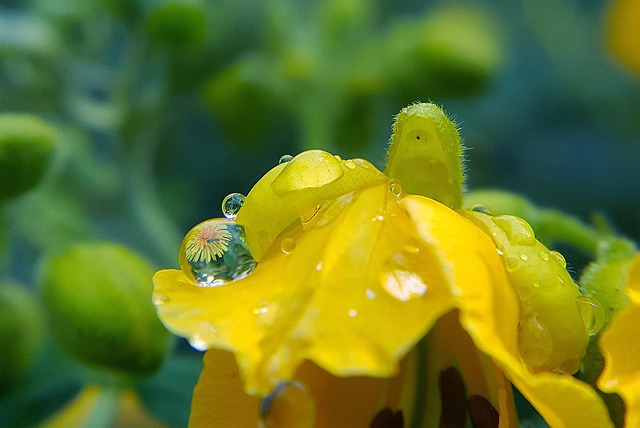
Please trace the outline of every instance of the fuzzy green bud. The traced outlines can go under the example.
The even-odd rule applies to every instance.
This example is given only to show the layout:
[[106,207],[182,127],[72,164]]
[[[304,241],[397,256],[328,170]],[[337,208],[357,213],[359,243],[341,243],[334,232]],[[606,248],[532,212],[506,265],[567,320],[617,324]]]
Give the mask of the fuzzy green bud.
[[79,244],[58,255],[51,257],[45,262],[42,279],[42,298],[49,320],[53,335],[70,354],[87,363],[116,370],[124,373],[144,375],[151,374],[159,368],[166,352],[170,337],[158,319],[151,301],[153,267],[139,256],[126,248],[110,243]]
[[39,183],[47,169],[53,156],[56,137],[56,133],[53,128],[37,117],[24,114],[7,114],[0,114],[0,201],[9,199],[19,195],[33,188]]
[[0,282],[0,346],[2,350],[0,354],[0,397],[6,392],[5,387],[10,385],[20,377],[35,359],[41,344],[43,333],[43,325],[38,304],[34,297],[23,287],[11,282]]

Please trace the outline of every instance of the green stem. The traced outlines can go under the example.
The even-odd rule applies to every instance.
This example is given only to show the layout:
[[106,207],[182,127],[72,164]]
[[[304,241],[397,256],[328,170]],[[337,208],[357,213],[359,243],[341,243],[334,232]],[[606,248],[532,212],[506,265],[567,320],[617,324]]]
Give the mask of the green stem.
[[107,428],[111,426],[117,411],[121,395],[121,389],[115,386],[108,387],[102,391],[88,420],[84,428]]
[[575,218],[554,210],[539,210],[532,219],[536,226],[536,231],[544,242],[549,242],[553,241],[566,243],[571,245],[590,255],[595,256],[598,244],[602,237],[600,233],[584,223]]

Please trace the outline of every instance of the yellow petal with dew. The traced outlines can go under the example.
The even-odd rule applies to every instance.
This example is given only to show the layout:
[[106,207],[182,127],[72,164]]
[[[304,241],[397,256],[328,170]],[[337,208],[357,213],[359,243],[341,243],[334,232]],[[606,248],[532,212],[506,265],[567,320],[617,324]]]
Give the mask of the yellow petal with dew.
[[295,229],[274,242],[251,275],[219,287],[197,287],[181,271],[165,270],[154,275],[155,295],[159,317],[170,330],[189,339],[194,346],[203,349],[215,347],[234,352],[248,393],[266,394],[280,382],[290,380],[303,360],[310,359],[333,375],[387,377],[397,373],[398,362],[428,330],[438,318],[451,308],[451,299],[444,286],[444,277],[429,248],[414,240],[407,214],[398,209],[398,198],[385,183],[343,196],[324,207],[304,229]]
[[545,372],[534,372],[527,367],[520,356],[517,343],[519,315],[519,306],[515,290],[510,285],[498,254],[491,239],[472,223],[453,211],[435,216],[434,211],[440,211],[442,206],[435,201],[417,196],[408,196],[401,203],[416,225],[420,239],[431,247],[438,257],[446,273],[451,291],[455,298],[455,306],[460,310],[460,323],[480,350],[491,357],[516,387],[540,413],[551,426],[558,427],[580,426],[585,427],[602,427],[611,426],[607,411],[597,393],[586,384],[568,375]]
[[598,387],[605,392],[616,392],[623,398],[626,407],[625,420],[625,426],[640,426],[640,361],[638,357],[640,353],[640,343],[637,336],[637,327],[640,323],[640,255],[636,255],[629,271],[629,279],[625,290],[632,303],[629,307],[618,313],[600,336],[599,346],[605,360],[605,366],[598,380]]

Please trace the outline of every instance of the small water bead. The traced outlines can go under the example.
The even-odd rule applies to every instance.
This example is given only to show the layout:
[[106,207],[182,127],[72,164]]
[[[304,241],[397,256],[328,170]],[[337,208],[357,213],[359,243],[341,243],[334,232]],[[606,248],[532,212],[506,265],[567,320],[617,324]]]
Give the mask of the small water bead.
[[403,247],[404,251],[410,254],[416,254],[420,252],[420,249],[415,240],[411,239],[405,243]]
[[533,230],[529,224],[519,217],[508,215],[503,215],[493,218],[494,222],[506,233],[507,237],[512,244],[525,245],[533,245],[535,242],[535,235]]
[[289,254],[295,249],[296,243],[295,239],[293,238],[284,238],[281,242],[281,247],[280,245],[281,251],[285,254]]
[[528,260],[528,255],[525,253],[521,253],[520,256],[519,256],[521,260],[526,261]]
[[549,261],[550,258],[548,253],[544,251],[540,251],[538,254],[541,260],[542,259],[544,261]]
[[520,258],[513,255],[510,255],[506,257],[504,262],[506,267],[507,271],[512,272],[519,268],[521,264],[521,262]]
[[593,336],[599,332],[602,328],[604,326],[605,318],[604,310],[601,304],[596,300],[587,296],[578,296],[576,299],[581,317],[589,334]]
[[348,312],[348,316],[352,318],[356,317],[358,314],[357,310],[355,309],[350,309]]
[[278,163],[281,164],[289,162],[294,159],[292,155],[284,154],[286,155],[281,156]]
[[550,250],[549,255],[551,259],[556,261],[562,268],[566,268],[566,260],[562,254],[556,251],[551,251]]
[[396,179],[390,179],[388,182],[388,187],[391,194],[397,197],[401,196],[403,191],[402,188],[400,181]]
[[181,244],[179,252],[179,262],[181,270],[198,285],[211,287],[223,285],[234,280],[243,278],[250,274],[255,269],[257,262],[252,256],[245,242],[245,232],[243,227],[228,219],[210,219],[197,225],[187,233]]
[[367,288],[365,293],[367,298],[371,300],[372,300],[376,298],[376,293],[372,290]]
[[481,204],[474,204],[468,209],[475,212],[479,212],[484,214],[491,215],[492,213],[487,207]]
[[344,165],[349,169],[354,170],[356,167],[356,165],[354,161],[352,160],[346,160]]
[[197,326],[197,331],[189,338],[189,342],[192,347],[197,350],[202,351],[206,351],[212,343],[216,340],[218,331],[217,332],[217,327],[209,323],[204,322]]
[[156,304],[156,306],[165,304],[169,302],[169,298],[167,296],[161,295],[154,295],[152,301],[155,306]]
[[226,218],[231,220],[235,219],[238,213],[242,207],[245,200],[245,196],[239,193],[231,193],[224,198],[222,202],[222,210],[223,214]]

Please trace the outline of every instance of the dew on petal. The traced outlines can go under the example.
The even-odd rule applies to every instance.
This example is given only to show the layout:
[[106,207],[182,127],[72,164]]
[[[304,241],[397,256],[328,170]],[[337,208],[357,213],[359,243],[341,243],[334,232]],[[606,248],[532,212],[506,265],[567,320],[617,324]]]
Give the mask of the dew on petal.
[[533,367],[537,367],[545,364],[547,359],[551,355],[553,348],[553,344],[551,335],[548,330],[541,325],[534,313],[521,320],[519,327],[518,343],[520,352],[523,359],[527,364]]
[[169,298],[167,296],[163,295],[154,295],[152,299],[153,304],[157,306],[165,304],[169,302]]
[[406,301],[423,296],[429,288],[417,270],[411,268],[411,265],[403,254],[393,254],[385,264],[380,274],[379,281],[382,288],[395,298],[401,301]]
[[605,318],[604,310],[601,304],[593,298],[586,296],[579,296],[575,299],[578,305],[580,315],[584,323],[588,333],[593,336],[599,332],[602,328],[604,326]]
[[470,207],[469,206],[469,210],[476,212],[479,212],[484,214],[491,215],[492,214],[490,210],[485,206],[481,204],[475,204]]
[[556,261],[562,268],[566,268],[566,260],[562,254],[556,251],[551,251],[550,250],[549,255],[551,259]]
[[401,197],[403,190],[400,181],[396,179],[390,179],[388,183],[388,187],[391,194],[397,197]]
[[278,163],[281,164],[289,162],[294,159],[292,155],[284,154],[286,155],[281,156]]
[[356,165],[354,161],[352,160],[346,160],[344,164],[348,169],[354,170],[356,167]]
[[179,262],[181,270],[198,285],[211,287],[223,285],[231,281],[243,278],[253,272],[257,263],[251,254],[245,242],[245,233],[243,227],[230,220],[222,219],[211,219],[200,223],[188,232],[182,242],[179,252]]
[[373,290],[369,289],[366,289],[366,297],[371,300],[375,299],[376,298],[376,294]]
[[239,193],[231,193],[224,198],[222,202],[222,210],[223,214],[226,218],[231,220],[235,219],[238,213],[242,207],[245,200],[245,196]]
[[358,314],[358,313],[356,309],[350,309],[348,312],[348,316],[353,318],[354,316],[355,318]]
[[503,216],[494,217],[494,221],[506,234],[509,240],[512,244],[527,245],[533,245],[535,242],[535,236],[534,232],[528,223],[519,217],[508,215],[501,215]]
[[281,250],[284,254],[290,254],[295,249],[296,243],[295,239],[293,238],[284,238],[281,242],[280,246]]

